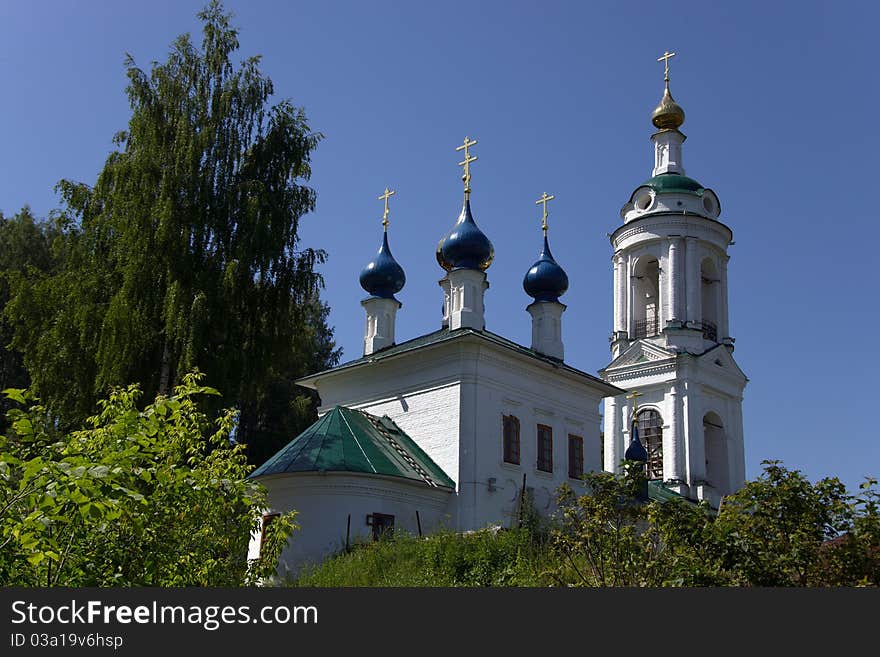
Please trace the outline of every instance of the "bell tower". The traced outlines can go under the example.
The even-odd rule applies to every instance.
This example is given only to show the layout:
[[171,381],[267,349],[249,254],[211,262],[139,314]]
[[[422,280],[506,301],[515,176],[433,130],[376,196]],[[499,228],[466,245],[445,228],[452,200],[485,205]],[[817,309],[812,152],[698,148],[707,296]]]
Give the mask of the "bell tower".
[[[727,279],[732,230],[720,221],[721,205],[716,193],[685,174],[682,155],[684,112],[669,91],[669,59],[676,54],[667,52],[657,60],[665,62],[664,93],[652,115],[654,155],[652,177],[637,187],[621,210],[622,224],[611,234],[613,273],[614,320],[611,341],[612,362],[600,372],[605,381],[640,394],[639,432],[649,456],[648,477],[692,499],[707,499],[716,509],[721,498],[739,488],[745,480],[741,403],[747,378],[733,359],[734,341],[729,329]],[[605,399],[604,469],[616,472],[630,438],[633,412],[624,396]]]

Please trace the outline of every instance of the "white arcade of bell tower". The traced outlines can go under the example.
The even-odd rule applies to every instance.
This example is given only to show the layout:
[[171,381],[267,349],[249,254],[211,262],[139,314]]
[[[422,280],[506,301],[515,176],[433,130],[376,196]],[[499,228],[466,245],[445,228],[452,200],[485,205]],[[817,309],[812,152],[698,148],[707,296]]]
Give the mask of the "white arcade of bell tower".
[[[728,246],[732,243],[733,231],[718,219],[722,208],[716,194],[685,174],[682,158],[684,112],[669,92],[668,59],[675,53],[666,53],[658,60],[667,62],[664,96],[653,114],[654,167],[651,178],[637,188],[620,212],[624,223],[613,232],[614,319],[611,340],[612,362],[599,373],[605,380],[621,388],[639,392],[639,435],[648,453],[648,476],[692,499],[707,499],[715,508],[723,496],[740,488],[745,478],[741,398],[747,379],[732,357],[734,340],[730,335],[728,312]],[[605,398],[604,429],[604,468],[616,472],[631,436],[632,410],[624,395]]]

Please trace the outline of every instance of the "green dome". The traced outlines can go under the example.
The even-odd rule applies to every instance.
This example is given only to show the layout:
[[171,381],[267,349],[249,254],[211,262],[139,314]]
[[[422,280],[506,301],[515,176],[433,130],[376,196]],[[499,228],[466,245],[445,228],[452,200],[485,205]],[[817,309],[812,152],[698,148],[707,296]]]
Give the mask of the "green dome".
[[642,186],[649,186],[658,193],[686,193],[701,196],[704,190],[703,186],[695,180],[686,176],[672,173],[665,173],[653,177],[645,182]]

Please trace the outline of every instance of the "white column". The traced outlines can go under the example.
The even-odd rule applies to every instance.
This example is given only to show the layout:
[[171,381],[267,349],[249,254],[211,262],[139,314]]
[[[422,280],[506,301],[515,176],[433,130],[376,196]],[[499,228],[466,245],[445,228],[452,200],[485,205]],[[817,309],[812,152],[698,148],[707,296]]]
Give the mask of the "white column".
[[705,460],[705,440],[702,419],[699,414],[700,402],[699,398],[698,385],[690,381],[683,381],[684,389],[682,399],[683,416],[686,424],[685,435],[687,459],[687,483],[691,488],[691,496],[696,496],[696,483],[705,481],[706,477]]
[[473,269],[458,269],[449,272],[448,276],[450,292],[450,304],[449,327],[451,331],[460,328],[470,328],[481,330],[485,329],[484,302],[484,293],[489,286],[485,272]]
[[719,274],[721,290],[720,288],[719,300],[720,306],[718,318],[718,334],[717,338],[720,343],[723,339],[730,336],[728,309],[728,287],[727,272],[729,256],[723,255],[719,261]]
[[361,302],[366,312],[366,324],[364,342],[364,356],[369,355],[379,350],[394,344],[395,340],[395,331],[396,313],[402,304],[394,298],[369,297]]
[[697,239],[690,236],[685,239],[685,246],[686,252],[685,256],[686,280],[685,284],[686,294],[686,320],[693,323],[701,320],[700,298],[701,292],[701,286],[700,265],[697,252]]
[[680,238],[676,237],[671,237],[669,241],[667,258],[668,264],[669,274],[667,278],[669,314],[667,318],[668,321],[677,321],[681,320],[680,302],[681,284],[681,250],[679,247]]
[[670,402],[669,406],[671,415],[669,419],[670,433],[668,444],[668,456],[664,451],[664,472],[667,480],[684,481],[683,444],[682,408],[680,390],[680,384],[673,382],[670,389]]
[[614,332],[626,332],[626,315],[625,311],[626,295],[625,279],[626,275],[623,255],[617,254],[613,256],[614,270]]
[[631,256],[627,255],[625,266],[626,305],[626,317],[625,324],[629,339],[634,335],[633,304],[633,299],[632,260]]
[[666,322],[669,317],[668,300],[668,291],[669,286],[668,269],[668,259],[666,255],[659,255],[658,262],[657,296],[656,300],[657,312],[657,327],[661,331],[665,328]]
[[687,136],[677,130],[662,130],[651,137],[655,144],[655,164],[652,175],[655,176],[664,173],[676,173],[684,175],[685,171],[682,164],[682,145]]
[[744,449],[742,405],[742,397],[732,400],[733,409],[730,426],[726,428],[728,444],[728,454],[731,476],[730,483],[732,493],[741,488],[746,479]]
[[540,302],[536,301],[528,306],[527,310],[532,317],[532,340],[531,349],[540,353],[562,361],[564,357],[564,348],[561,335],[561,323],[562,313],[566,310],[566,305],[556,302]]
[[619,463],[622,457],[622,453],[620,447],[622,443],[621,428],[621,412],[617,397],[607,397],[605,401],[604,430],[604,470],[611,472],[616,472]]
[[437,282],[443,291],[444,296],[441,325],[442,328],[448,328],[449,324],[451,300],[450,297],[450,285],[448,275]]

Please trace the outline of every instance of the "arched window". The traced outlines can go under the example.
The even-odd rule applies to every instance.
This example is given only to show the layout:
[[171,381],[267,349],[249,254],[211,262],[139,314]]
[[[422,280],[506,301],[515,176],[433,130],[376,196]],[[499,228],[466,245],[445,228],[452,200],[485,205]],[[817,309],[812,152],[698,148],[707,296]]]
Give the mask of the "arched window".
[[659,278],[659,264],[656,258],[645,257],[639,259],[634,268],[632,284],[633,298],[633,338],[642,338],[658,335],[660,331]]
[[702,324],[703,335],[706,339],[717,342],[717,332],[720,277],[714,261],[709,258],[704,258],[701,264],[701,290]]
[[520,423],[517,417],[512,415],[503,415],[503,462],[520,465]]
[[663,472],[662,418],[656,410],[644,409],[637,414],[640,439],[648,455],[646,475],[649,480],[663,480]]
[[727,443],[722,418],[716,412],[708,412],[703,419],[703,426],[705,442],[706,470],[706,478],[711,486],[715,488],[722,494],[727,494],[730,490],[729,465],[727,455]]

